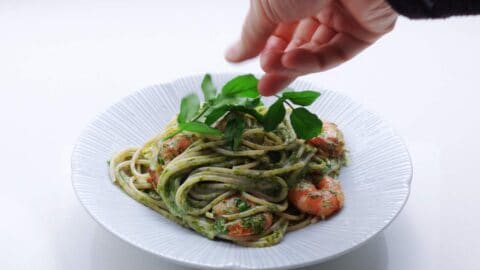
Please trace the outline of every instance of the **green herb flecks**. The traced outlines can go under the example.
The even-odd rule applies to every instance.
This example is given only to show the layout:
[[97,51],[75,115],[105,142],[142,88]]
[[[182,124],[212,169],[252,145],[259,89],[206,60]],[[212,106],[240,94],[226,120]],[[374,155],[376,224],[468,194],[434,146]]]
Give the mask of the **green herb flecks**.
[[228,232],[228,230],[226,224],[226,219],[224,218],[219,218],[215,220],[214,227],[215,231],[219,234],[224,234]]
[[247,202],[239,198],[236,198],[235,203],[236,206],[240,213],[241,212],[248,210],[250,207]]
[[260,214],[258,215],[242,218],[242,226],[246,228],[251,228],[253,233],[256,234],[257,234],[263,231],[264,230],[265,222],[265,218],[264,214]]

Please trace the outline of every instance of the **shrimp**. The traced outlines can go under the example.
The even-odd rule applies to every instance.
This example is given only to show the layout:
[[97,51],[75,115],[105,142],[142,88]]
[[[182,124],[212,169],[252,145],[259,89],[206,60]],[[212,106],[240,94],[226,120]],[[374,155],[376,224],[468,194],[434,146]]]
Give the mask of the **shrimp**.
[[307,141],[310,144],[316,147],[321,155],[325,155],[328,157],[339,157],[343,155],[345,151],[344,147],[345,143],[343,134],[337,126],[336,124],[329,122],[324,121],[322,131],[320,135]]
[[344,201],[344,195],[339,181],[328,176],[323,176],[315,186],[311,181],[303,180],[299,182],[296,186],[289,190],[288,198],[290,202],[302,212],[321,217],[323,219],[331,215],[343,207]]
[[181,154],[184,151],[193,143],[195,139],[194,137],[181,134],[179,134],[161,143],[159,155],[163,162],[165,163],[172,160],[177,156]]
[[259,234],[265,231],[271,226],[273,221],[273,217],[271,213],[265,212],[257,215],[246,217],[226,224],[226,228],[229,236],[234,237],[244,237]]
[[228,198],[227,198],[221,202],[220,202],[213,207],[213,211],[215,214],[217,216],[233,214],[245,211],[256,205],[254,203],[242,198],[239,196],[233,196]]
[[155,187],[157,184],[157,180],[165,164],[169,162],[186,150],[196,139],[194,136],[190,136],[179,134],[165,141],[160,142],[159,145],[160,148],[158,156],[158,162],[160,166],[155,167],[154,169],[150,168],[148,171],[150,176],[147,178],[147,182],[152,183]]
[[256,204],[239,196],[232,196],[220,202],[213,207],[213,212],[217,218],[216,225],[217,223],[217,228],[221,233],[225,233],[234,238],[239,238],[253,235],[261,233],[268,229],[273,224],[273,218],[272,214],[267,212],[254,215],[235,220],[231,222],[225,223],[221,215],[229,215],[245,211],[256,205]]

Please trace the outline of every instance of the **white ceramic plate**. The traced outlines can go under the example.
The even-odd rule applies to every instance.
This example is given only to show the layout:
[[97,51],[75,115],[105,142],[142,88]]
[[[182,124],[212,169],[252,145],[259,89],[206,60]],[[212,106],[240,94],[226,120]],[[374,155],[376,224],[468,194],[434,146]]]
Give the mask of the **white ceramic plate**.
[[[114,152],[129,146],[137,146],[161,131],[164,125],[178,112],[180,99],[186,94],[193,91],[200,93],[201,75],[179,79],[171,83],[161,84],[143,89],[123,99],[98,116],[86,129],[79,139],[72,156],[72,179],[74,188],[80,201],[93,218],[109,231],[135,246],[169,260],[187,265],[205,268],[253,269],[287,269],[322,262],[345,253],[359,246],[384,229],[398,215],[408,198],[412,169],[408,152],[401,140],[385,122],[345,96],[332,91],[320,90],[323,94],[310,109],[321,117],[337,123],[344,133],[349,151],[350,165],[342,170],[340,177],[345,193],[345,207],[334,217],[301,230],[287,234],[280,244],[266,248],[247,248],[221,241],[212,241],[177,225],[127,196],[121,189],[111,183],[108,175],[107,162]],[[219,88],[235,74],[218,74],[213,76],[214,82]],[[297,81],[291,87],[298,90],[319,89],[310,83]]]

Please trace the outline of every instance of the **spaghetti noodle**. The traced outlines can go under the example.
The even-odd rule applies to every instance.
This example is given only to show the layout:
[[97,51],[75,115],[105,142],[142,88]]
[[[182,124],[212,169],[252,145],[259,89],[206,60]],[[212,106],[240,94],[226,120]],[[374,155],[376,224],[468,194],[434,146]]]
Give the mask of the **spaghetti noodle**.
[[[342,207],[343,203],[343,193],[338,189],[329,189],[325,180],[337,177],[342,166],[346,164],[343,136],[333,123],[324,124],[324,129],[318,137],[307,141],[297,138],[287,115],[275,130],[267,132],[251,115],[234,112],[245,120],[245,125],[238,150],[232,150],[227,143],[224,136],[203,135],[184,131],[166,140],[162,139],[176,131],[176,125],[174,121],[168,125],[164,133],[153,138],[140,147],[128,148],[115,154],[110,161],[110,174],[113,181],[132,198],[177,223],[193,230],[211,239],[217,238],[227,240],[244,246],[255,247],[270,246],[279,243],[287,232],[297,230],[321,220]],[[220,120],[214,125],[221,130],[225,123]],[[312,184],[306,189],[305,181]],[[315,184],[318,190],[312,188]]]

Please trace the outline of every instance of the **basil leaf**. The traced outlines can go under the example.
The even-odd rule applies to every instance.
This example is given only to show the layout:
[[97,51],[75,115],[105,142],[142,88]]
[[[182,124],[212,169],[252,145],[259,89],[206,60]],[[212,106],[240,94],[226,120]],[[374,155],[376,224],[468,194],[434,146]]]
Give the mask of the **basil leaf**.
[[244,106],[248,108],[252,108],[254,109],[258,107],[263,105],[263,104],[260,97],[258,97],[254,99],[247,99],[245,102]]
[[203,123],[199,122],[191,122],[187,123],[183,123],[179,124],[180,131],[181,130],[186,131],[203,134],[210,135],[220,135],[223,133],[219,130],[211,127]]
[[229,119],[226,125],[226,127],[224,133],[227,144],[231,146],[233,151],[237,150],[240,145],[244,129],[245,129],[245,122],[243,117],[235,115],[232,115],[232,118]]
[[263,125],[264,118],[262,114],[261,114],[256,110],[252,108],[248,108],[244,106],[240,106],[240,105],[238,106],[232,106],[231,111],[236,111],[245,113],[249,114],[254,117],[257,121]]
[[214,109],[207,115],[205,120],[205,124],[210,125],[217,121],[219,119],[227,113],[230,109],[232,105],[224,105]]
[[281,94],[288,92],[294,92],[295,90],[291,88],[287,87],[288,88],[285,88],[278,93]]
[[283,102],[285,101],[281,98],[274,103],[270,106],[264,118],[263,126],[266,131],[271,131],[275,129],[282,121],[284,119],[286,112]]
[[193,118],[198,112],[200,107],[200,103],[199,99],[197,95],[192,93],[182,98],[180,112],[177,118],[177,122],[180,124],[187,122]]
[[263,116],[259,112],[254,109],[262,104],[260,97],[253,99],[244,99],[243,102],[237,101],[241,105],[228,104],[222,105],[215,108],[208,112],[206,116],[205,122],[208,126],[212,124],[223,116],[229,111],[237,111],[247,113],[251,115],[257,119],[262,124]]
[[297,137],[303,139],[307,140],[317,136],[321,133],[323,123],[318,117],[318,116],[310,112],[306,109],[302,107],[298,108],[295,108],[292,112],[290,116],[291,123],[294,130],[297,135]]
[[312,104],[320,95],[320,93],[319,92],[307,90],[308,91],[290,92],[283,92],[282,97],[289,100],[293,103],[297,105],[307,106]]
[[203,92],[205,101],[215,98],[217,90],[216,89],[212,82],[212,79],[210,74],[206,74],[203,79],[201,84],[202,92]]
[[257,87],[258,83],[258,79],[250,73],[246,75],[242,75],[234,78],[225,84],[222,89],[222,95],[229,97],[235,96],[236,97],[242,97],[255,98],[259,96],[258,88]]

